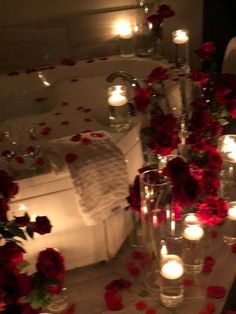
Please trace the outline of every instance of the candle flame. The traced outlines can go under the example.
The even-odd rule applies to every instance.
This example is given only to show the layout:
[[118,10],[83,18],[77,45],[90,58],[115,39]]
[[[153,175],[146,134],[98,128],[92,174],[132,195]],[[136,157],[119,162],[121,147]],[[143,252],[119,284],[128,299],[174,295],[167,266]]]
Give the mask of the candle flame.
[[222,149],[222,153],[226,154],[228,158],[235,162],[236,162],[236,144],[235,140],[230,137],[231,136],[225,136],[223,141],[221,151]]

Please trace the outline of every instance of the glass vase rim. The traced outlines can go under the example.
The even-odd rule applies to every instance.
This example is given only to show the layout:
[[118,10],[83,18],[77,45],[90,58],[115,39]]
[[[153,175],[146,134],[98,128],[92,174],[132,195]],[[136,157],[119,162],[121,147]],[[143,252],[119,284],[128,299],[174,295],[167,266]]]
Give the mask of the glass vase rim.
[[[152,186],[162,186],[170,183],[170,181],[168,177],[163,174],[160,170],[156,169],[151,169],[144,171],[141,175],[141,177],[142,183]],[[156,183],[151,183],[144,180],[145,173],[146,174],[151,172],[154,172],[158,174],[158,175],[164,179],[164,182]]]

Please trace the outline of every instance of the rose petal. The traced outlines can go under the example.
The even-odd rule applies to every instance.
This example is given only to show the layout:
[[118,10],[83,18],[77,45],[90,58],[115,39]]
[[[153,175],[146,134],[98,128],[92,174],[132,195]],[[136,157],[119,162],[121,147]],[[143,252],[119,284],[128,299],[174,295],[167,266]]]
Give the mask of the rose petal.
[[205,264],[210,266],[214,266],[215,265],[215,261],[213,257],[209,256],[207,256],[206,258],[205,256],[204,263]]
[[226,291],[224,287],[220,286],[208,286],[207,289],[207,295],[208,297],[217,298],[223,298],[225,295]]
[[211,230],[209,233],[212,238],[217,238],[218,236],[218,231],[215,230]]
[[91,144],[92,142],[90,139],[86,138],[82,138],[82,141],[81,139],[82,144],[87,145]]
[[214,313],[216,309],[215,304],[211,303],[207,303],[209,304],[206,304],[205,309],[210,313]]
[[64,121],[62,121],[61,124],[62,125],[66,126],[69,125],[70,122],[66,120]]
[[156,310],[151,308],[149,309],[144,313],[147,314],[157,314]]
[[71,82],[75,82],[80,81],[78,79],[74,78],[75,79],[71,79]]
[[76,62],[74,62],[76,61],[70,58],[64,58],[61,60],[61,64],[67,66],[74,66]]
[[194,282],[193,280],[187,278],[182,281],[182,282],[184,286],[192,286]]
[[103,61],[105,61],[109,59],[107,57],[103,57],[99,59]]
[[231,252],[235,254],[236,254],[236,244],[233,244],[231,247]]
[[92,132],[91,135],[92,137],[97,138],[102,138],[105,136],[101,133],[97,132]]
[[46,97],[38,97],[33,100],[36,102],[42,102],[46,100],[48,98]]
[[81,110],[85,107],[82,106],[79,106],[75,109],[77,110]]
[[39,126],[43,126],[46,125],[46,122],[42,122],[38,123]]
[[20,72],[16,71],[12,71],[7,74],[9,76],[15,76],[20,74]]
[[90,118],[85,118],[84,121],[87,122],[91,122],[93,120]]
[[118,311],[122,309],[124,307],[122,301],[122,296],[119,294],[115,294],[110,298],[105,300],[106,302],[106,306],[108,310],[113,311]]
[[56,116],[61,115],[61,112],[55,112],[54,115]]
[[81,135],[79,134],[75,134],[77,135],[72,136],[70,140],[74,142],[79,142],[81,139]]
[[132,258],[138,260],[139,260],[143,259],[144,255],[142,252],[138,251],[133,251],[132,254]]
[[45,162],[44,158],[40,157],[36,159],[36,164],[40,166],[41,166],[45,164]]
[[64,102],[61,103],[62,106],[68,106],[69,104],[69,103],[64,101]]
[[87,63],[92,63],[96,60],[92,59],[90,59],[85,62]]
[[65,161],[69,163],[70,163],[74,162],[77,158],[78,156],[74,153],[67,153],[65,156]]
[[147,305],[148,306],[146,302],[142,301],[140,301],[136,303],[135,306],[137,310],[143,310],[147,309]]
[[89,108],[87,108],[82,111],[86,113],[91,111],[91,109]]

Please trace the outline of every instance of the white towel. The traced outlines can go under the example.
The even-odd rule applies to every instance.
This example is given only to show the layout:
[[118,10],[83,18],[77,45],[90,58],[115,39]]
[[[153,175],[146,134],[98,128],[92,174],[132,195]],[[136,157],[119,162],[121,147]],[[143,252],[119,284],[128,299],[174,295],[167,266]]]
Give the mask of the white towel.
[[103,131],[97,131],[96,133],[103,134],[103,138],[94,138],[91,133],[87,133],[81,136],[92,141],[87,145],[82,144],[82,142],[73,142],[68,138],[61,139],[53,144],[53,149],[56,149],[63,157],[67,153],[75,153],[78,157],[74,162],[66,164],[70,173],[73,181],[78,200],[78,205],[79,211],[86,225],[94,225],[103,221],[116,212],[124,209],[127,205],[126,198],[128,194],[128,180],[127,167],[122,152],[114,144],[109,134]]

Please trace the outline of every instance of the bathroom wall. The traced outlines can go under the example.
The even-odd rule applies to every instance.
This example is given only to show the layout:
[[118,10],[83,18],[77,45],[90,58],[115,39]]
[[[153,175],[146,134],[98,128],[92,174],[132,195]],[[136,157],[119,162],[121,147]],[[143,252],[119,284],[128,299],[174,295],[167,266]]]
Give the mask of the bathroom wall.
[[[117,35],[114,32],[114,28],[115,22],[121,19],[128,19],[132,24],[136,24],[141,18],[142,10],[138,9],[137,0],[25,0],[1,0],[0,5],[0,72],[9,72],[9,71],[59,62],[64,57],[71,57],[79,59],[84,59],[109,55],[118,54],[119,50]],[[173,54],[173,48],[171,44],[171,32],[178,28],[184,27],[190,30],[191,36],[191,48],[196,47],[200,44],[202,29],[202,6],[203,0],[169,0],[165,2],[170,4],[176,12],[176,17],[166,21],[165,26],[165,53],[168,58],[172,58]]]

